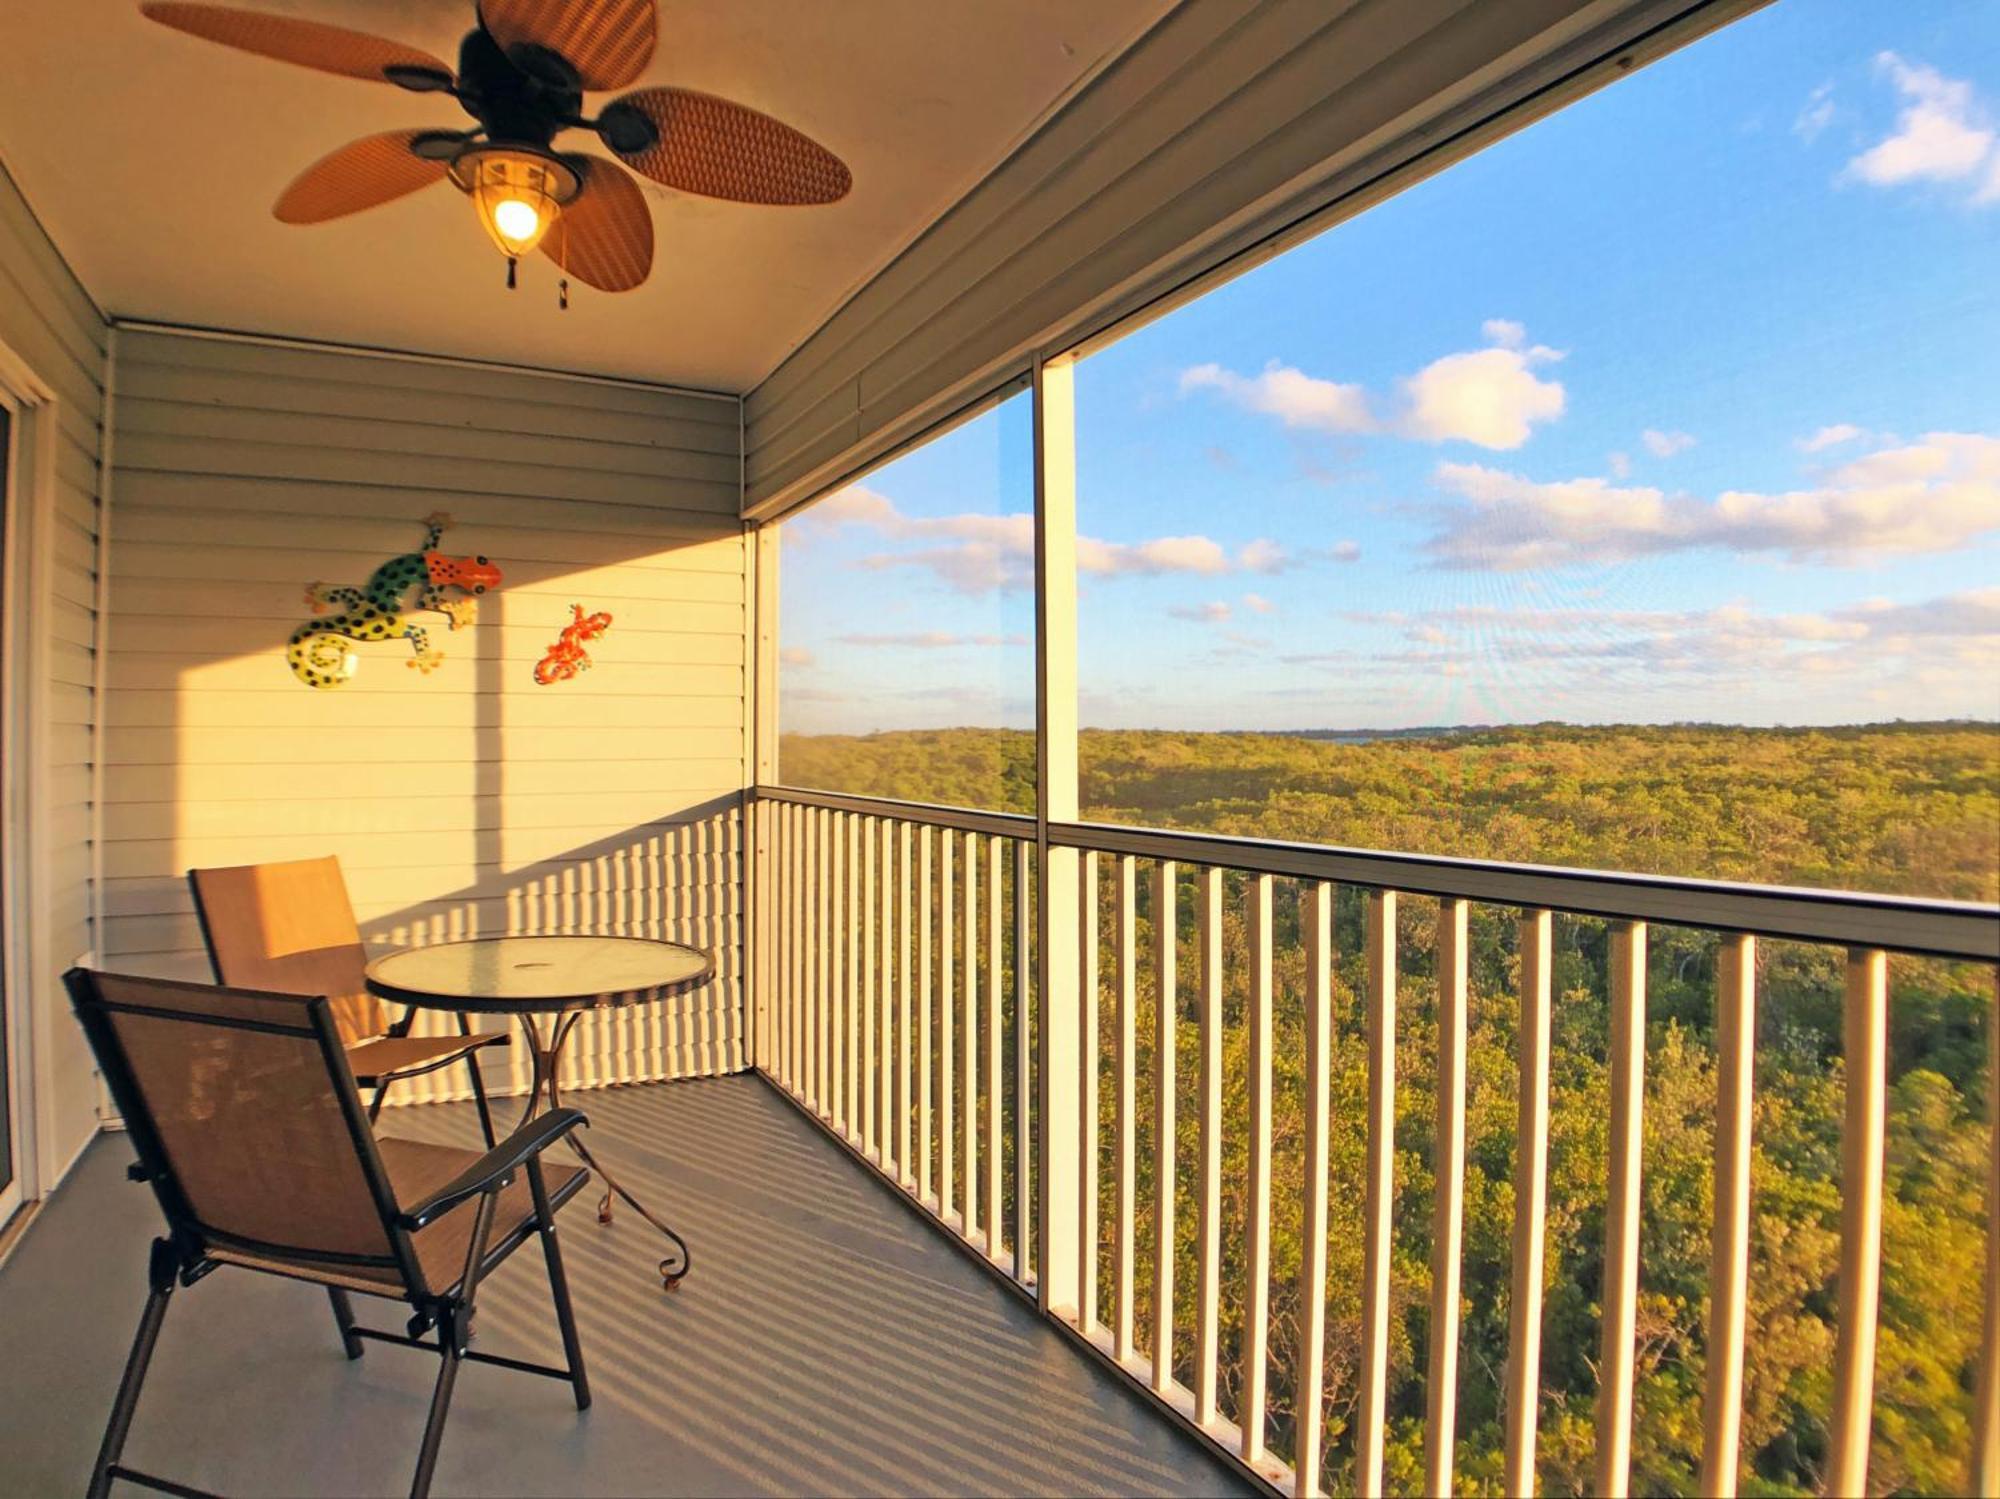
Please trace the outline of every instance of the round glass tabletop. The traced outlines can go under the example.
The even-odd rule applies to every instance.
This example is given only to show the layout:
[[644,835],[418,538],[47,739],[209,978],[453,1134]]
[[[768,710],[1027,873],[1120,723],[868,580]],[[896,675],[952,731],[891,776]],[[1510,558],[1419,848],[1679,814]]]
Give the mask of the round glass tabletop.
[[546,1011],[627,1005],[665,997],[708,980],[714,967],[708,954],[683,944],[640,938],[578,935],[498,937],[445,943],[399,951],[372,960],[365,970],[370,991],[399,1003],[476,1012]]

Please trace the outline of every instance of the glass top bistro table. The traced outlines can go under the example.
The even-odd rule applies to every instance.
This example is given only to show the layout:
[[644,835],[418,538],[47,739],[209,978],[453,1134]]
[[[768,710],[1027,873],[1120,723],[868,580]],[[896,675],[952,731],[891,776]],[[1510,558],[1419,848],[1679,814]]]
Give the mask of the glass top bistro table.
[[[639,1004],[680,994],[707,981],[713,974],[712,958],[698,949],[668,941],[614,936],[500,936],[444,943],[395,952],[374,959],[365,968],[368,990],[392,1002],[432,1009],[517,1016],[533,1057],[533,1081],[523,1120],[558,1106],[561,1053],[571,1031],[585,1011]],[[573,1132],[568,1142],[608,1188],[599,1204],[600,1222],[611,1223],[614,1193],[674,1244],[676,1252],[658,1266],[666,1289],[674,1289],[690,1268],[691,1257],[684,1239],[617,1182]]]

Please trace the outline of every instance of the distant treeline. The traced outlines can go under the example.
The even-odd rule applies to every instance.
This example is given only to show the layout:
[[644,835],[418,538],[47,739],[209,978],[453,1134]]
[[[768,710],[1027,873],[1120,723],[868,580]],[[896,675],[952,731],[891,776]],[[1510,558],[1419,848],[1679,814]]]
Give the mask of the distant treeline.
[[[1354,743],[1299,735],[1087,730],[1080,739],[1081,795],[1085,818],[1403,851],[1990,901],[2000,898],[2000,724],[1900,722],[1807,729],[1696,725],[1583,727],[1555,724],[1443,732]],[[1034,742],[1027,732],[965,728],[843,736],[786,736],[781,747],[781,778],[794,785],[894,798],[1030,812],[1034,805]]]

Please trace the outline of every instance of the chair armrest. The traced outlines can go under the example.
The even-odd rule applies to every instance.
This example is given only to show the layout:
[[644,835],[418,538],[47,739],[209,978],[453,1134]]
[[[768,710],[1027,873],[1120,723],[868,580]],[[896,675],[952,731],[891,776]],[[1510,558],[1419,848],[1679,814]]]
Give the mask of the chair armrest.
[[522,1164],[577,1127],[588,1123],[586,1116],[575,1108],[560,1108],[531,1118],[453,1180],[416,1204],[404,1208],[396,1221],[406,1230],[417,1231],[469,1199],[483,1192],[500,1190]]

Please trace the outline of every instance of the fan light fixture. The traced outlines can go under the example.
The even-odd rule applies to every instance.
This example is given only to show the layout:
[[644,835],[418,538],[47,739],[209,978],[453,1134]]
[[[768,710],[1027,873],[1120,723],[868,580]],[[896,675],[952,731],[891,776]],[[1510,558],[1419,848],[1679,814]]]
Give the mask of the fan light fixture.
[[554,154],[516,146],[474,147],[461,153],[450,165],[451,179],[471,197],[480,222],[495,245],[510,262],[534,250],[561,214],[562,206],[576,196],[581,184],[578,172]]

